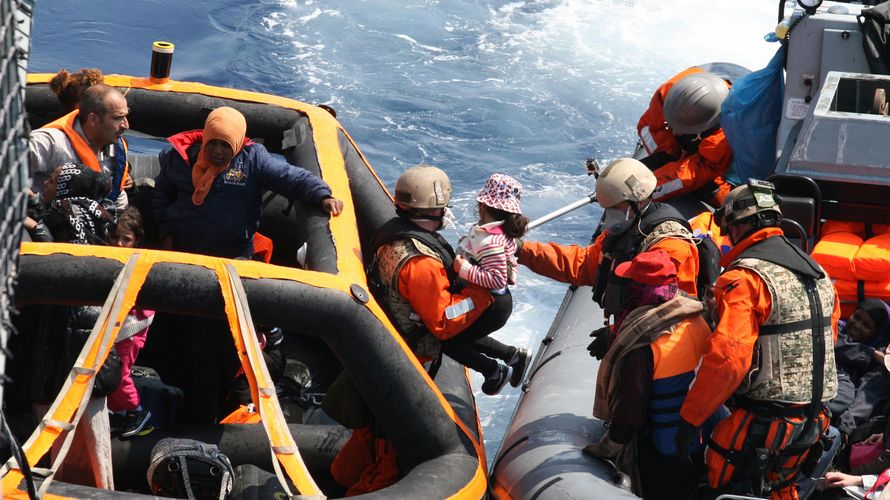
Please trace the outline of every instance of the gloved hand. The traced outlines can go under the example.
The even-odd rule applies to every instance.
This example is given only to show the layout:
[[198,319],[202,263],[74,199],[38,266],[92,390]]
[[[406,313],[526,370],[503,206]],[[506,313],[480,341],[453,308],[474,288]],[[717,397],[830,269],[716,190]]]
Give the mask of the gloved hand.
[[588,345],[587,349],[591,356],[599,360],[602,360],[608,351],[611,332],[611,327],[607,325],[591,332],[590,336],[595,339]]
[[691,459],[689,453],[689,448],[692,442],[693,435],[695,434],[696,428],[689,423],[682,419],[681,420],[678,426],[675,437],[675,443],[677,450],[677,458],[683,461],[691,464]]
[[643,164],[647,166],[650,170],[655,170],[668,163],[676,160],[676,158],[663,151],[659,151],[640,160]]

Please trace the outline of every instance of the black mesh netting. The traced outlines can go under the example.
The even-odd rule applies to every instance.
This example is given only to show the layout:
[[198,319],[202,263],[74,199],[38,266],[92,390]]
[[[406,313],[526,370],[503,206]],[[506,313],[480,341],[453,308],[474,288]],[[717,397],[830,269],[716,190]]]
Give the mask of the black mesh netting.
[[[16,265],[27,198],[27,189],[30,184],[28,164],[27,133],[27,124],[24,108],[24,87],[31,20],[31,2],[16,0],[0,0],[0,346],[5,347],[10,331],[9,320]],[[3,367],[3,357],[0,353],[0,374]]]

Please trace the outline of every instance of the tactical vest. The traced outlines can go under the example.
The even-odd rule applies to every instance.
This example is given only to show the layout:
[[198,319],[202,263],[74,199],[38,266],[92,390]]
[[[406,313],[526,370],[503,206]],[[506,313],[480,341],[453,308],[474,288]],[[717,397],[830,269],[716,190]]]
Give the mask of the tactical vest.
[[[834,305],[834,287],[823,272],[820,278],[805,276],[775,262],[747,257],[743,253],[728,269],[739,267],[753,271],[766,283],[771,297],[771,310],[766,322],[760,328],[751,369],[746,380],[736,392],[752,400],[799,404],[811,403],[814,396],[814,373],[822,372],[821,402],[835,397],[838,385],[835,365],[831,319]],[[824,358],[817,361],[814,346],[814,328],[822,335],[824,348]]]
[[403,297],[399,291],[398,284],[399,273],[406,262],[412,258],[425,255],[433,258],[442,263],[451,284],[452,294],[460,290],[459,282],[453,268],[454,253],[449,244],[438,235],[422,231],[403,219],[396,218],[383,225],[375,236],[372,244],[376,249],[374,261],[368,274],[377,281],[375,295],[384,307],[405,341],[418,357],[436,358],[440,352],[441,345],[439,340],[430,333],[407,299]]
[[[695,375],[695,371],[702,356],[706,351],[710,329],[701,317],[697,315],[680,323],[671,331],[662,335],[650,345],[653,355],[653,378],[648,406],[648,420],[653,444],[661,454],[671,456],[676,455],[675,437],[680,420],[679,413]],[[701,450],[719,418],[719,411],[703,423],[697,431],[702,434],[703,439],[693,439],[689,452],[697,452]]]
[[615,275],[614,268],[620,263],[632,260],[638,254],[646,251],[653,245],[666,238],[676,238],[685,239],[694,244],[689,224],[675,208],[666,204],[653,203],[653,208],[649,209],[639,222],[635,219],[611,227],[603,242],[601,260],[598,267],[592,298],[603,308],[606,317],[617,314],[624,299],[628,280]]

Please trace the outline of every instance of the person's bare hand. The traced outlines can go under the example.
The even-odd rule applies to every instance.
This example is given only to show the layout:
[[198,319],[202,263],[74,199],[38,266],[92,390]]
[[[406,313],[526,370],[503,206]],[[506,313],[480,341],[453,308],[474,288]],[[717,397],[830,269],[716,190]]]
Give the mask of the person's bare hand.
[[128,190],[134,187],[134,181],[128,171],[125,178],[122,186],[124,190]]
[[335,198],[331,197],[329,198],[325,198],[321,203],[324,210],[328,213],[333,216],[337,216],[341,214],[343,207],[343,202]]
[[883,434],[881,433],[875,433],[877,434],[873,434],[863,441],[863,443],[871,445],[874,444],[878,443],[883,441]]
[[862,485],[862,480],[861,476],[855,476],[839,472],[829,472],[825,474],[826,486],[829,488],[841,488],[847,486],[855,486]]
[[454,270],[459,272],[461,268],[466,260],[465,258],[459,255],[457,255],[454,260],[453,265]]

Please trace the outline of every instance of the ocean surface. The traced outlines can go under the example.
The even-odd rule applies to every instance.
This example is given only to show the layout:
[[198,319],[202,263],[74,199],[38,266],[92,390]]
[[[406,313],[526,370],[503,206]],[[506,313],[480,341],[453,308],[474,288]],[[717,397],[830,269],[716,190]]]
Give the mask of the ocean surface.
[[[30,67],[31,72],[55,72],[60,68],[97,67],[107,74],[148,74],[152,40],[175,42],[172,78],[288,96],[305,102],[329,104],[391,190],[401,170],[421,162],[436,165],[448,172],[454,186],[453,206],[460,227],[444,231],[453,243],[475,219],[475,194],[491,172],[509,173],[524,184],[523,210],[532,220],[592,192],[594,180],[585,174],[584,159],[596,156],[602,163],[631,153],[636,141],[635,124],[658,84],[691,65],[717,61],[733,62],[754,69],[765,66],[777,47],[762,40],[776,26],[776,1],[754,0],[749,2],[685,0],[326,0],[194,1],[172,0],[36,0]],[[520,281],[513,289],[515,308],[509,323],[494,336],[505,342],[535,349],[546,332],[566,287],[520,268]],[[473,375],[489,459],[494,456],[519,395],[510,387],[494,398],[478,392],[482,376]],[[532,231],[529,239],[582,244],[588,242],[601,212],[589,205]]]

